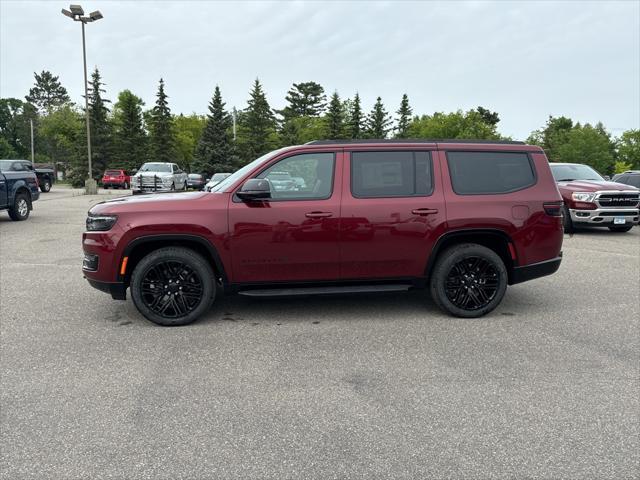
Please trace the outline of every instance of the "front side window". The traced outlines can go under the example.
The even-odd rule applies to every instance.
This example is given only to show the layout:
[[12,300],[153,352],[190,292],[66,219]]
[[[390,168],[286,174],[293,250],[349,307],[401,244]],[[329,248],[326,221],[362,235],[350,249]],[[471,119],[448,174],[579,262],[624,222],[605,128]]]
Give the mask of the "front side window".
[[271,199],[309,200],[330,198],[332,192],[335,158],[333,153],[308,153],[293,156],[283,159],[260,173],[256,178],[265,178],[269,180],[271,185]]
[[365,198],[426,196],[431,194],[433,189],[432,178],[432,170],[430,153],[426,151],[380,151],[378,152],[352,152],[351,157],[351,190],[354,197]]
[[463,195],[509,193],[531,186],[535,183],[535,174],[527,152],[447,152],[447,158],[451,181],[455,193]]

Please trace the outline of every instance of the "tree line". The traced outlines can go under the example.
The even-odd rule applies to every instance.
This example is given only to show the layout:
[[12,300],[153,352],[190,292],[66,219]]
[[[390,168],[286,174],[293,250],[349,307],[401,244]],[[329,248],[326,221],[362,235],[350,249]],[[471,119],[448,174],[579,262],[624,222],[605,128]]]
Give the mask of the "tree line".
[[[285,96],[286,106],[281,110],[272,109],[259,79],[254,80],[245,109],[234,111],[237,129],[233,128],[232,113],[226,106],[219,86],[215,87],[206,115],[172,114],[164,81],[160,78],[154,105],[146,110],[142,99],[128,90],[121,91],[113,104],[108,98],[100,72],[97,68],[92,73],[88,91],[89,117],[91,129],[93,175],[97,180],[107,168],[135,169],[146,161],[176,162],[189,171],[211,175],[216,172],[233,171],[257,157],[279,147],[325,139],[431,138],[500,140],[509,139],[498,132],[499,114],[481,106],[471,110],[416,115],[410,105],[408,94],[403,94],[397,110],[390,114],[381,98],[377,98],[368,114],[358,93],[349,98],[341,98],[336,90],[328,98],[322,85],[312,81],[293,84]],[[0,158],[30,158],[30,121],[34,121],[36,162],[52,164],[64,172],[74,185],[82,185],[87,171],[85,117],[84,109],[73,103],[58,77],[47,71],[34,74],[34,85],[23,100],[12,98],[0,98]],[[545,125],[531,133],[527,142],[544,147],[550,161],[587,163],[605,175],[640,167],[640,129],[624,131],[619,138],[613,138],[601,123],[595,125],[583,124],[562,116],[549,118]]]

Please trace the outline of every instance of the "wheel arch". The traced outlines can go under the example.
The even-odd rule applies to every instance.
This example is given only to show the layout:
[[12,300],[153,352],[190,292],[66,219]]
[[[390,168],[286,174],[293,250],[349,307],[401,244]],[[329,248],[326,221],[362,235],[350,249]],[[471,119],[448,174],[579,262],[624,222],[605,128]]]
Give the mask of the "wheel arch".
[[121,266],[124,258],[128,257],[125,274],[122,276],[118,270],[118,280],[128,285],[130,281],[131,274],[140,260],[150,253],[161,248],[170,246],[188,248],[198,253],[210,262],[216,277],[221,279],[224,285],[228,285],[228,278],[224,266],[214,245],[205,238],[197,235],[183,234],[160,234],[158,235],[146,235],[135,239],[128,244],[119,259],[118,268]]
[[14,201],[15,203],[15,197],[21,193],[25,193],[27,196],[27,201],[29,209],[30,210],[34,209],[33,208],[32,201],[32,197],[30,189],[24,184],[20,184],[20,185],[16,187],[13,194]]
[[512,257],[513,241],[507,233],[501,230],[495,229],[464,229],[443,234],[437,241],[428,259],[425,274],[425,278],[429,279],[438,257],[441,253],[451,246],[464,243],[472,243],[484,246],[492,250],[500,256],[504,263],[508,273],[509,279],[509,284],[511,284],[513,279],[513,273],[516,262]]

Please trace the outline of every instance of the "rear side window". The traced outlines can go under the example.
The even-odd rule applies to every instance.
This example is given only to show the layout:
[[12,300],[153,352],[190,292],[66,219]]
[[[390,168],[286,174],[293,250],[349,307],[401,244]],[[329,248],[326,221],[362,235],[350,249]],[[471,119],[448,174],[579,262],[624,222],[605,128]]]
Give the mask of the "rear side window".
[[433,190],[431,157],[428,151],[381,151],[379,152],[352,152],[351,157],[351,191],[354,197],[359,198],[426,196],[431,194]]
[[527,153],[495,152],[447,152],[447,160],[454,193],[465,195],[507,193],[523,189],[534,184],[536,179],[533,166]]

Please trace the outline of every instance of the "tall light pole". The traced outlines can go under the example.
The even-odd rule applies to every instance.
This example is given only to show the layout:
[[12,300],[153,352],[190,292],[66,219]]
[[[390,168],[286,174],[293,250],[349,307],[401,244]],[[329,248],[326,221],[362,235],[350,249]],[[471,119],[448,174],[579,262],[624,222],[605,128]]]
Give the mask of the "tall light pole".
[[84,76],[85,104],[85,110],[87,141],[88,163],[88,177],[85,183],[85,194],[97,194],[97,185],[92,176],[92,156],[91,147],[90,124],[88,100],[88,91],[87,68],[86,56],[85,33],[85,24],[104,18],[100,11],[95,11],[89,14],[89,16],[85,16],[83,8],[79,5],[71,4],[68,10],[62,8],[62,13],[73,20],[81,22],[82,28],[82,42],[83,54]]

